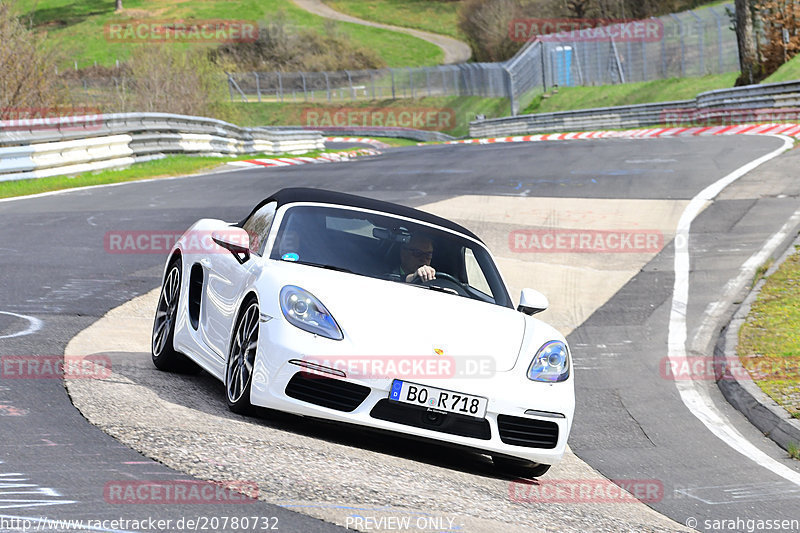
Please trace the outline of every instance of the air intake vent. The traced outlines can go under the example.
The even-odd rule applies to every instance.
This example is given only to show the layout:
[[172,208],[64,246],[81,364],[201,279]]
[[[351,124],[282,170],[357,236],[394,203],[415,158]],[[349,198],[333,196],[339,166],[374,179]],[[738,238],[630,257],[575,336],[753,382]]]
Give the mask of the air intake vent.
[[490,427],[487,420],[451,413],[442,413],[430,411],[425,407],[404,404],[394,401],[383,399],[378,402],[369,414],[374,418],[425,429],[456,435],[484,440],[488,440],[492,437]]
[[203,268],[199,263],[195,263],[192,267],[190,274],[189,298],[188,307],[190,323],[195,330],[198,329],[204,281]]
[[370,391],[369,387],[301,371],[295,374],[288,383],[285,392],[287,396],[310,403],[339,411],[350,412],[356,409],[366,398]]
[[557,445],[559,431],[557,424],[552,422],[504,415],[498,415],[497,419],[500,436],[503,443],[511,445],[534,448],[552,449]]

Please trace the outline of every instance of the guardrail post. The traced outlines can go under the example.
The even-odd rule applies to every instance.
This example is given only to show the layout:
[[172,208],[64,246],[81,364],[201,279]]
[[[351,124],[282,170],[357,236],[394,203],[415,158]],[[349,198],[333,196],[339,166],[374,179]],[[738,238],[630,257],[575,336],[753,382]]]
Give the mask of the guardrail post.
[[633,71],[634,70],[633,59],[632,44],[630,39],[626,39],[626,57],[628,69],[628,74],[627,78],[631,80],[635,79]]
[[503,72],[505,73],[506,85],[506,92],[509,99],[511,111],[511,116],[516,116],[519,110],[517,106],[518,106],[518,102],[515,96],[514,89],[513,79],[511,71],[503,64]]
[[396,91],[395,76],[394,69],[390,69],[391,79],[392,99],[395,100],[396,98]]
[[647,59],[646,48],[647,45],[644,36],[643,36],[640,44],[642,60],[642,81],[647,81],[648,75]]
[[430,73],[430,68],[425,67],[427,68],[423,69],[425,70],[426,83],[427,87],[427,93],[429,97],[431,96],[431,92]]
[[681,77],[685,77],[685,39],[684,26],[682,21],[675,13],[668,15],[674,20],[678,22],[679,28],[679,32],[681,48]]
[[280,71],[277,72],[278,75],[279,89],[279,98],[280,102],[284,102],[284,94],[282,80],[282,75]]
[[327,100],[330,102],[332,98],[331,95],[331,89],[330,84],[329,77],[327,72],[323,72],[325,78],[326,84]]
[[601,66],[603,62],[602,61],[602,56],[600,48],[600,43],[599,39],[594,40],[595,52],[595,72],[596,76],[593,82],[602,85],[603,81],[603,75],[604,71]]
[[352,79],[352,78],[348,70],[344,71],[347,76],[351,94],[351,100],[355,100],[356,99],[355,90],[353,86]]
[[543,43],[539,45],[540,55],[541,67],[543,90],[546,94],[547,91],[547,76],[545,58],[545,47]]
[[259,74],[256,72],[254,72],[256,83],[257,95],[257,97],[259,104],[262,100],[261,101],[260,81]]
[[713,7],[709,6],[708,9],[712,14],[715,18],[717,25],[717,38],[718,60],[718,73],[722,73],[724,70],[723,47],[722,21],[720,16]]
[[304,96],[304,100],[308,102],[307,87],[305,73],[301,72],[300,73],[302,81]]
[[243,102],[248,102],[247,98],[245,94],[235,81],[232,75],[233,74],[228,73],[229,85],[229,87],[233,87],[239,93],[241,98]]
[[[660,40],[661,64],[661,77],[666,79],[667,75],[666,52],[666,45],[665,32]],[[653,18],[654,21],[658,19]]]
[[698,45],[700,60],[700,71],[699,75],[702,76],[706,75],[705,68],[705,57],[704,34],[704,24],[702,20],[694,11],[690,10],[689,13],[695,20],[697,24],[698,36]]
[[573,41],[572,46],[573,50],[572,55],[573,55],[577,71],[578,71],[579,84],[583,87],[584,83],[583,71],[580,58],[580,52],[577,46],[576,42]]
[[411,97],[415,99],[415,90],[413,76],[413,72],[411,68],[409,66],[408,70],[409,74],[409,84],[411,92]]
[[619,56],[615,41],[611,36],[610,41],[612,50],[615,61],[616,66],[618,70],[620,83],[626,83],[625,79],[625,74]]

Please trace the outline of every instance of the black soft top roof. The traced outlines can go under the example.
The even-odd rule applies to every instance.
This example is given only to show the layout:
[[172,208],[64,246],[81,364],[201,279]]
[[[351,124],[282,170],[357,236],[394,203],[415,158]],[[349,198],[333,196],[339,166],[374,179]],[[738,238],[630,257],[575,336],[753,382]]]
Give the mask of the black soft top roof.
[[367,209],[391,214],[418,220],[443,227],[471,237],[479,242],[483,242],[469,230],[460,225],[448,220],[423,211],[393,203],[345,193],[313,188],[298,188],[281,189],[260,203],[253,211],[254,212],[269,202],[276,201],[279,207],[290,203],[307,202],[323,203]]

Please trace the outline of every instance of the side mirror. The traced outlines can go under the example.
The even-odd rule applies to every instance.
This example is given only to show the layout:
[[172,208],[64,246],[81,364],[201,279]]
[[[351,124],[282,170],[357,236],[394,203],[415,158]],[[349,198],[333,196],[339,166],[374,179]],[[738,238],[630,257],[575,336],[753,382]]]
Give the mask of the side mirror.
[[213,241],[218,245],[230,251],[241,265],[250,258],[250,241],[248,232],[241,228],[232,226],[223,230],[213,231],[211,236]]
[[516,310],[528,315],[533,315],[546,310],[549,306],[549,302],[546,296],[538,291],[529,288],[525,288],[521,290],[520,302]]

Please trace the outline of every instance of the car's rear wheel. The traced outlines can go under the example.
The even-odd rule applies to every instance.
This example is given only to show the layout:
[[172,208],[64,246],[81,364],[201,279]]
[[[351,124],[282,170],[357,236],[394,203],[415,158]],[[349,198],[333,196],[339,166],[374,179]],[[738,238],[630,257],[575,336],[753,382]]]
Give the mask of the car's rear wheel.
[[258,303],[254,297],[250,297],[243,306],[236,323],[227,362],[225,383],[228,407],[235,413],[246,414],[251,410],[250,395],[253,371],[258,342],[260,313]]
[[173,346],[175,327],[177,320],[181,283],[181,258],[176,258],[169,264],[160,295],[156,312],[151,340],[151,347],[152,361],[157,368],[164,371],[179,372],[192,372],[197,371],[197,366],[182,354],[176,351]]
[[550,469],[551,465],[532,462],[519,459],[515,459],[499,456],[492,456],[493,462],[496,468],[502,472],[508,474],[526,478],[534,478],[542,476]]

